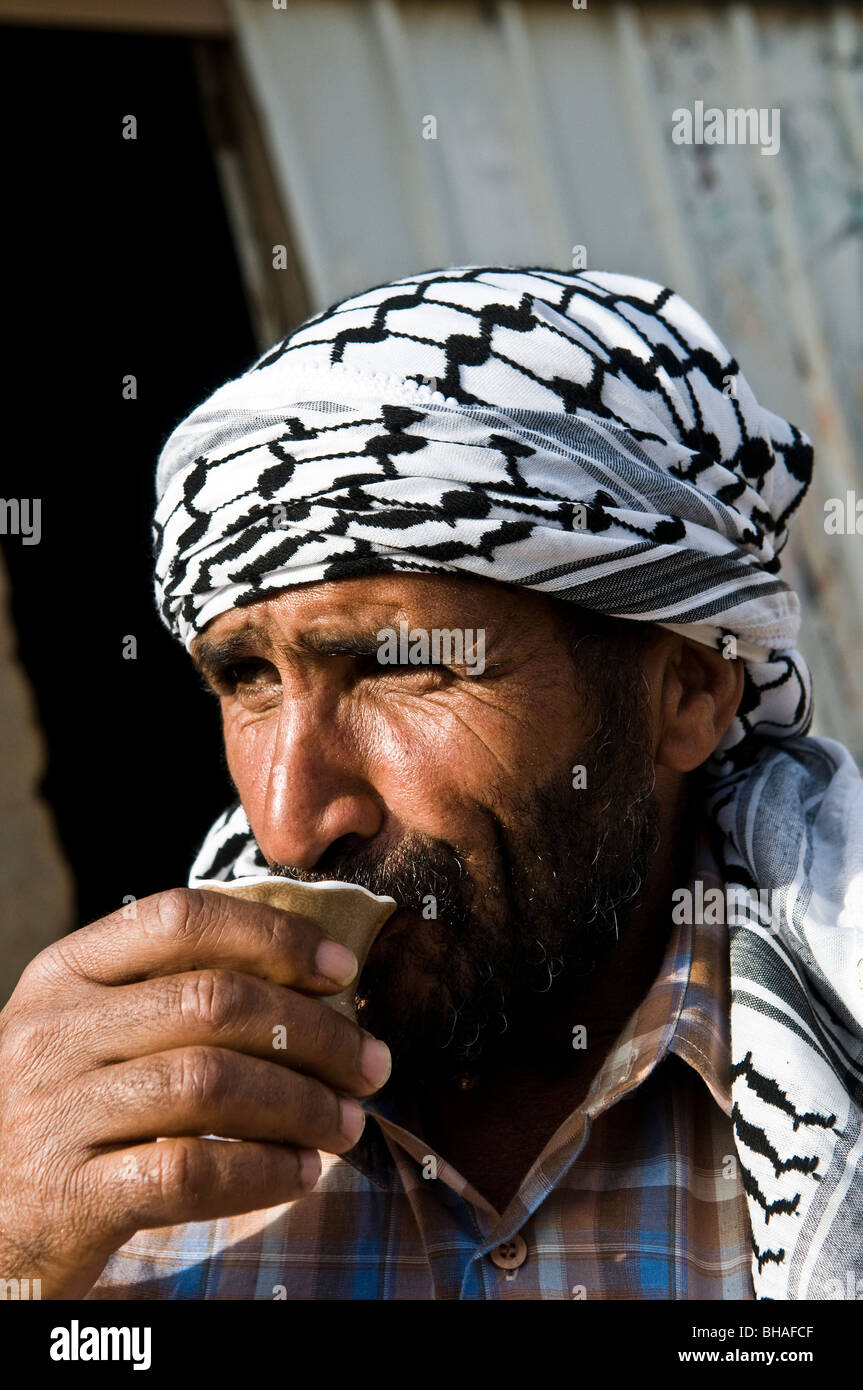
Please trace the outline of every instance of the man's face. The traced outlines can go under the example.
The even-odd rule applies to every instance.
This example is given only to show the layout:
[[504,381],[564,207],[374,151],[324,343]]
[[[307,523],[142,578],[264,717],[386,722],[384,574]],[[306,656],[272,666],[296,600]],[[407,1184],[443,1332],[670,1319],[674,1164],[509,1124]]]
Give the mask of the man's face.
[[[197,642],[193,653],[220,697],[229,770],[270,871],[308,880],[339,878],[393,896],[399,907],[375,943],[362,976],[360,1022],[391,1045],[394,1080],[431,1081],[491,1065],[498,1049],[529,1033],[531,1021],[567,992],[574,996],[613,947],[643,883],[658,831],[650,716],[636,657],[615,639],[584,633],[574,659],[559,605],[534,592],[460,578],[389,575],[296,587],[253,606],[220,615]],[[398,632],[403,621],[411,632],[460,631],[475,642],[484,633],[484,663],[468,650],[462,663],[396,666],[379,661],[382,629]]]

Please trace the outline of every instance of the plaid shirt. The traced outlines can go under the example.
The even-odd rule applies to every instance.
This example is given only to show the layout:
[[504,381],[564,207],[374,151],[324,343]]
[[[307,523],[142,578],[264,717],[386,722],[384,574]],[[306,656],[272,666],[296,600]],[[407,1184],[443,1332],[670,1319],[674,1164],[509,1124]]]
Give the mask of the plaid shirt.
[[[612,1047],[585,1098],[545,1145],[502,1215],[397,1114],[386,1098],[365,1103],[370,1118],[356,1148],[341,1157],[323,1154],[323,1174],[313,1192],[295,1202],[241,1216],[140,1232],[113,1255],[87,1298],[96,1299],[623,1299],[753,1299],[751,1233],[732,1132],[729,1075],[729,988],[727,927],[675,925],[657,978]],[[702,843],[695,873],[707,887],[720,885]]]

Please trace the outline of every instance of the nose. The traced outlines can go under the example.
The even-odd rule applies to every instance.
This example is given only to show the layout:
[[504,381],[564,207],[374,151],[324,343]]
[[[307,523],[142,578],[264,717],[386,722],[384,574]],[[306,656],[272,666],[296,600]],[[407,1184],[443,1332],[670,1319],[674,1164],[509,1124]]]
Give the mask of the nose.
[[311,870],[334,842],[348,835],[370,840],[379,830],[384,818],[384,807],[370,782],[357,729],[347,727],[349,718],[332,702],[310,695],[304,698],[283,701],[277,724],[254,779],[250,805],[240,790],[259,847],[270,862]]

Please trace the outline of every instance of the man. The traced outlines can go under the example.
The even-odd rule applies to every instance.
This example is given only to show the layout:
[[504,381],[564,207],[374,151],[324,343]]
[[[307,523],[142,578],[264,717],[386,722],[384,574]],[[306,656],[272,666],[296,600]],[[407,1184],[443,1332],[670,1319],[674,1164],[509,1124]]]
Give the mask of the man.
[[[155,535],[158,602],[221,704],[228,764],[240,799],[207,836],[186,889],[163,893],[89,926],[35,958],[1,1018],[0,1254],[10,1273],[42,1277],[49,1296],[113,1298],[823,1298],[860,1263],[863,1039],[858,929],[863,860],[860,774],[840,744],[810,738],[810,677],[795,644],[799,604],[779,575],[779,556],[811,473],[811,444],[798,430],[759,406],[735,362],[691,307],[667,289],[626,276],[477,267],[431,272],[372,290],[315,317],[193,413],[171,436],[159,462]],[[320,1002],[356,977],[357,963],[306,919],[193,887],[261,871],[307,880],[342,879],[394,897],[397,905],[356,983],[361,1029]]]

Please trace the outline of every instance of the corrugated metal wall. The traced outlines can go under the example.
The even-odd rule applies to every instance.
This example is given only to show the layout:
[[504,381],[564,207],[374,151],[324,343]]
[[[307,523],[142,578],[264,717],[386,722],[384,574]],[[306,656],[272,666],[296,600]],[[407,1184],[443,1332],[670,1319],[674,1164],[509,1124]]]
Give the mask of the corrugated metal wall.
[[[786,556],[786,572],[800,590],[806,612],[802,644],[816,670],[817,732],[840,738],[863,760],[863,536],[826,534],[823,502],[852,490],[863,499],[863,30],[860,7],[640,6],[590,2],[584,11],[562,3],[451,4],[388,0],[288,0],[284,11],[268,0],[231,0],[234,22],[282,198],[291,216],[311,301],[315,309],[377,282],[438,265],[489,262],[572,267],[574,246],[585,246],[588,268],[622,270],[671,284],[692,301],[736,354],[761,402],[808,430],[817,444],[817,478]],[[706,106],[780,109],[780,150],[771,157],[755,146],[673,144],[672,111],[700,100]]]

